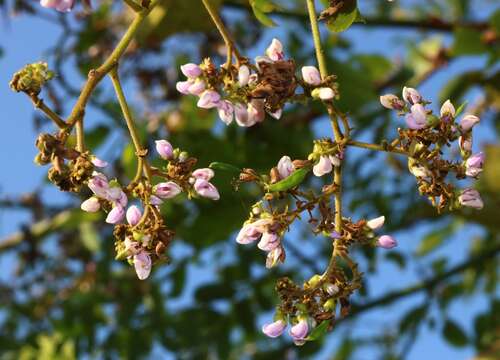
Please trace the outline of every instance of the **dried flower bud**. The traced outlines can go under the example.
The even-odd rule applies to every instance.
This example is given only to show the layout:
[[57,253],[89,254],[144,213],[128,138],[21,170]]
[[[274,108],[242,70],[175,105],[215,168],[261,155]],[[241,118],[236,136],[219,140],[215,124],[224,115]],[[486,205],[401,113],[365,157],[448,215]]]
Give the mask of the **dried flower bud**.
[[44,62],[37,62],[39,63],[28,64],[22,69],[15,73],[9,85],[10,85],[11,89],[17,92],[21,91],[30,94],[34,94],[36,95],[40,93],[41,89],[45,83],[53,78],[54,74],[52,71],[48,70],[48,65]]

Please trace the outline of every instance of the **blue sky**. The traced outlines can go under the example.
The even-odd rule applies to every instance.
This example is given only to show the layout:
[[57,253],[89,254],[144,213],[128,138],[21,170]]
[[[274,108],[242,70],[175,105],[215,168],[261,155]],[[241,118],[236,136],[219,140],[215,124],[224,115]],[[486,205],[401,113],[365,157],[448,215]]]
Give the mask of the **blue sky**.
[[[2,20],[0,31],[0,45],[5,51],[5,55],[0,58],[0,105],[3,130],[0,134],[0,161],[3,166],[0,175],[0,196],[31,192],[39,186],[46,173],[46,169],[33,165],[33,159],[36,153],[34,143],[36,135],[32,126],[32,105],[24,95],[13,93],[7,85],[13,73],[27,63],[45,59],[44,51],[52,45],[59,35],[60,30],[45,21],[32,17],[23,16],[13,19],[8,23]],[[422,269],[440,254],[453,254],[453,263],[458,263],[464,259],[471,240],[480,230],[469,225],[464,231],[450,241],[433,256],[420,261],[415,267],[402,271],[392,264],[384,264],[376,274],[371,274],[369,284],[373,297],[390,289],[398,289],[418,280]],[[439,332],[426,330],[424,325],[424,333],[409,354],[409,360],[432,359],[469,359],[474,353],[472,348],[457,349],[449,347],[441,338]],[[349,34],[358,48],[367,53],[376,52],[395,56],[405,54],[404,46],[394,42],[394,35],[385,30],[373,30],[365,31],[361,26],[351,29]],[[371,312],[364,320],[368,326],[356,328],[360,335],[383,329],[391,331],[391,321],[410,307],[422,301],[422,294],[394,306]],[[482,67],[483,59],[469,58],[458,62],[435,76],[420,89],[429,98],[436,98],[437,91],[450,77],[466,68]],[[450,309],[449,316],[463,325],[470,332],[470,319],[479,311],[485,308],[487,304],[486,299],[472,298],[457,302]],[[28,220],[21,212],[3,210],[0,214],[0,239],[17,229],[20,224]],[[419,243],[415,240],[424,235],[429,229],[422,227],[396,234],[405,252],[411,254]],[[320,359],[326,359],[342,333],[352,331],[348,326],[342,326],[326,345]],[[482,130],[479,134],[480,139],[475,146],[479,147],[482,143],[496,141],[496,137],[489,131]],[[62,197],[57,190],[44,188],[43,197],[52,201],[60,201]],[[12,258],[0,257],[0,265],[4,269],[12,269]],[[374,358],[374,354],[360,353],[358,359],[370,360]],[[317,130],[319,135],[326,135],[327,127],[319,126]],[[191,270],[194,275],[204,271],[193,266]],[[207,275],[199,282],[207,282],[211,275]],[[8,276],[8,270],[0,276]]]

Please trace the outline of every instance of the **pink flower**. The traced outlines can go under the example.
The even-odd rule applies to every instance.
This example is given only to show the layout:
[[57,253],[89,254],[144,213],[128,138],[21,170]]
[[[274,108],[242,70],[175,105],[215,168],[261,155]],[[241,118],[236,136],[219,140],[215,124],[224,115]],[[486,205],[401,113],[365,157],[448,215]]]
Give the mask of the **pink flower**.
[[109,165],[108,164],[106,161],[102,160],[99,158],[95,156],[93,156],[91,161],[92,163],[95,167],[103,168]]
[[305,338],[307,337],[309,329],[308,324],[306,319],[301,319],[296,325],[292,326],[289,332],[294,342],[299,344],[303,344]]
[[218,108],[218,114],[221,120],[227,125],[228,125],[233,121],[234,115],[234,108],[231,102],[227,100],[224,100],[219,103]]
[[458,199],[460,204],[464,206],[471,207],[479,210],[483,208],[484,204],[482,200],[478,191],[474,189],[470,188],[465,188],[462,192]]
[[262,236],[262,237],[257,246],[260,249],[268,252],[273,250],[280,245],[280,238],[278,234],[271,232],[265,232]]
[[197,106],[201,108],[209,109],[218,106],[221,99],[221,97],[216,91],[210,90],[205,90],[201,95],[198,101]]
[[446,100],[443,104],[440,110],[440,114],[441,118],[446,120],[450,120],[454,118],[456,112],[455,108],[451,102],[450,100]]
[[214,177],[214,175],[215,175],[213,170],[209,168],[202,168],[200,169],[196,169],[196,170],[192,172],[192,176],[197,179],[202,179],[208,181]]
[[150,257],[148,253],[147,252],[143,250],[138,253],[133,257],[133,261],[136,273],[139,279],[142,280],[147,279],[150,274],[152,266],[152,262]]
[[106,199],[116,205],[118,205],[124,208],[127,204],[128,203],[128,199],[126,195],[121,188],[121,187],[117,186],[113,186],[108,189]]
[[209,182],[203,179],[197,179],[194,185],[195,190],[200,196],[208,198],[212,200],[219,200],[220,198],[219,192],[215,186]]
[[197,80],[189,86],[188,91],[190,94],[194,95],[199,96],[205,91],[206,85],[204,81],[202,80]]
[[251,126],[259,122],[261,122],[265,119],[264,100],[262,99],[254,99],[248,104],[247,108],[248,116],[248,122],[249,126]]
[[422,104],[416,104],[411,106],[411,112],[406,117],[406,122],[409,128],[412,129],[420,129],[424,128],[428,125],[427,122],[427,112]]
[[74,0],[40,0],[40,3],[43,7],[56,9],[57,11],[64,12],[70,12],[74,5]]
[[241,244],[248,244],[253,242],[257,240],[261,237],[262,233],[259,229],[259,228],[255,226],[252,224],[245,224],[240,231],[237,236],[236,241]]
[[480,122],[480,120],[477,116],[468,114],[470,115],[468,115],[464,116],[460,122],[460,127],[464,133],[465,132],[470,131],[476,124]]
[[392,236],[386,235],[382,235],[377,241],[377,245],[380,247],[387,249],[390,249],[396,246],[397,246],[397,242]]
[[81,205],[81,209],[84,211],[89,212],[95,212],[99,211],[100,207],[100,205],[99,200],[95,197],[93,196],[88,199],[84,201]]
[[123,207],[118,205],[118,206],[113,207],[113,209],[109,212],[105,221],[110,224],[116,224],[121,222],[125,216],[125,211]]
[[134,205],[132,205],[127,209],[126,216],[127,222],[132,226],[134,226],[138,224],[142,217],[142,213],[138,207]]
[[176,196],[182,192],[182,188],[174,182],[173,181],[170,181],[166,182],[158,183],[153,189],[154,192],[157,197],[164,199],[168,199],[172,198]]
[[194,84],[194,81],[190,80],[186,81],[180,81],[176,83],[176,87],[177,91],[181,93],[186,95],[190,94],[189,88]]
[[149,199],[151,205],[156,206],[158,206],[162,204],[163,202],[164,201],[157,196],[153,195],[151,195]]
[[280,261],[283,250],[281,246],[279,246],[268,252],[266,259],[266,268],[270,269],[271,268],[277,265],[278,261]]
[[101,173],[95,172],[94,173],[92,177],[88,182],[88,186],[93,193],[97,196],[101,198],[107,198],[107,193],[109,189],[109,184],[107,179],[105,175]]
[[128,237],[126,237],[124,241],[125,249],[128,253],[130,257],[131,256],[138,254],[141,250],[140,244],[138,242],[134,241],[133,241]]
[[282,60],[284,59],[284,55],[283,48],[282,44],[278,39],[274,38],[271,43],[269,47],[267,48],[265,52],[268,57],[273,61],[277,61]]
[[316,67],[312,66],[303,66],[301,70],[303,79],[307,84],[311,85],[316,86],[320,85],[321,81],[321,77],[320,73]]
[[474,155],[467,159],[466,164],[466,175],[471,177],[475,177],[479,175],[483,170],[484,158],[484,154],[485,153],[481,152],[479,153]]
[[164,160],[172,159],[173,155],[173,148],[171,144],[168,141],[164,140],[156,140],[155,143],[157,152]]
[[246,86],[249,82],[250,75],[250,71],[248,67],[245,65],[242,66],[241,65],[238,71],[238,82],[241,87]]
[[416,89],[407,87],[404,87],[403,89],[402,96],[403,94],[403,99],[410,103],[412,105],[422,102],[422,98],[420,94]]
[[284,331],[287,325],[283,320],[277,320],[276,322],[270,323],[265,324],[262,328],[262,332],[267,336],[273,338],[275,338],[281,335]]
[[384,107],[388,109],[401,110],[403,109],[405,105],[403,101],[399,99],[396,95],[390,94],[385,94],[387,95],[380,96],[380,102]]
[[385,216],[381,216],[367,221],[367,225],[370,229],[374,230],[378,229],[384,225],[385,220]]
[[291,175],[295,169],[295,167],[292,162],[290,157],[288,156],[283,156],[279,161],[277,166],[278,172],[280,176],[281,179],[284,179]]
[[332,168],[332,163],[328,156],[324,155],[323,154],[320,158],[319,162],[315,165],[314,164],[313,171],[314,175],[320,177],[326,174],[331,172],[333,167]]
[[466,134],[459,137],[459,146],[461,150],[467,152],[471,152],[472,150],[472,136],[471,138],[470,134]]
[[239,126],[246,127],[253,125],[253,124],[249,125],[248,114],[247,108],[242,104],[241,103],[237,103],[234,107],[235,117],[236,122]]
[[200,67],[196,64],[192,63],[188,63],[181,66],[181,71],[186,77],[191,78],[195,78],[199,77],[202,73],[202,71]]

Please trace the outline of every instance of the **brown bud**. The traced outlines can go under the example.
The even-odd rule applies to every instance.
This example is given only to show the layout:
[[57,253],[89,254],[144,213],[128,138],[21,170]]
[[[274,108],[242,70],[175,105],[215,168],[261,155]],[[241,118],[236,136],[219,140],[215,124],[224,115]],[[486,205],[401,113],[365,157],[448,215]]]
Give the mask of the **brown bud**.
[[160,257],[165,253],[166,249],[166,247],[164,243],[162,242],[158,242],[155,248],[155,252],[158,257]]
[[270,171],[271,184],[273,184],[279,181],[280,179],[280,175],[278,169],[275,167],[273,167]]
[[292,161],[293,164],[296,169],[304,168],[304,167],[312,165],[310,164],[312,163],[308,160],[305,160],[297,159]]
[[240,174],[239,176],[239,180],[243,182],[250,182],[258,180],[259,178],[258,174],[252,169],[248,168],[244,168]]

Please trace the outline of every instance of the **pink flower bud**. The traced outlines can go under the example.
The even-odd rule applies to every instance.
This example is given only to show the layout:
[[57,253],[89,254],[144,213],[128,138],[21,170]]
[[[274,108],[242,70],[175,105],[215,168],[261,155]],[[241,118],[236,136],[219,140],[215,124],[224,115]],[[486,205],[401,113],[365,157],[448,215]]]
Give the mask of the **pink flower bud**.
[[108,164],[106,161],[102,160],[99,158],[95,156],[93,156],[91,161],[92,163],[95,167],[103,168],[109,165]]
[[396,95],[390,94],[385,94],[387,95],[380,96],[380,102],[384,107],[388,109],[401,110],[403,109],[405,105],[403,101],[399,99]]
[[331,100],[335,97],[335,93],[334,92],[331,88],[327,87],[321,87],[323,88],[319,88],[318,97],[322,100],[327,101]]
[[307,337],[309,329],[308,324],[306,319],[301,319],[296,325],[292,326],[289,332],[294,342],[300,342],[304,340]]
[[197,179],[194,185],[195,190],[200,196],[208,198],[212,200],[219,200],[220,196],[218,191],[216,187],[214,185],[207,181],[202,179]]
[[115,206],[108,214],[106,219],[105,221],[110,224],[115,224],[119,223],[124,219],[125,215],[125,211],[123,207],[119,206]]
[[144,280],[149,277],[151,270],[152,266],[152,262],[150,257],[148,253],[144,250],[133,256],[135,257],[133,258],[134,266],[137,275],[140,280]]
[[248,121],[248,113],[247,109],[243,104],[239,103],[237,103],[234,107],[236,123],[240,126],[245,127],[251,126]]
[[172,198],[176,196],[182,192],[182,188],[174,182],[173,181],[169,181],[167,182],[163,182],[156,185],[153,190],[154,190],[155,195],[163,199],[168,199]]
[[260,249],[268,252],[273,250],[280,245],[280,238],[278,234],[271,232],[265,232],[262,236],[262,237],[257,246]]
[[201,108],[208,109],[215,107],[217,107],[221,99],[221,97],[216,91],[210,90],[205,90],[201,95],[198,101],[197,106]]
[[382,235],[377,241],[377,245],[380,247],[387,249],[390,249],[396,246],[397,246],[397,242],[392,236],[386,235]]
[[40,0],[41,7],[42,6],[47,8],[51,8],[55,9],[60,12],[70,12],[74,5],[74,0]]
[[461,150],[467,153],[472,151],[472,139],[470,135],[471,134],[460,136],[459,141],[459,146]]
[[88,186],[93,193],[97,196],[101,198],[107,198],[107,192],[109,189],[109,184],[107,178],[103,174],[95,172],[91,179],[88,182]]
[[341,164],[341,155],[343,158],[343,153],[339,153],[338,156],[329,155],[329,157],[328,157],[333,166],[340,166]]
[[484,205],[479,193],[477,190],[471,188],[467,188],[462,191],[462,192],[458,199],[460,204],[464,206],[471,207],[478,210],[482,209]]
[[273,338],[275,338],[281,335],[284,331],[287,325],[283,320],[277,320],[276,322],[270,323],[265,324],[262,328],[262,332],[267,336]]
[[265,119],[264,100],[262,99],[254,99],[248,104],[247,108],[248,116],[248,120],[249,126],[251,126],[259,122],[261,122]]
[[173,155],[173,148],[171,144],[168,141],[164,140],[157,140],[155,141],[156,149],[157,151],[160,156],[161,157],[166,160],[171,159],[172,159]]
[[134,255],[138,254],[141,250],[140,244],[138,242],[134,241],[133,241],[128,237],[126,237],[124,241],[125,249],[129,254],[130,255]]
[[164,201],[157,196],[153,195],[151,195],[149,199],[151,205],[156,206],[158,206],[162,204],[163,202]]
[[479,153],[474,155],[467,159],[466,164],[466,175],[472,177],[477,177],[483,170],[484,158],[484,154],[485,153],[481,152]]
[[283,156],[279,161],[277,166],[278,172],[279,174],[281,179],[284,179],[291,175],[295,169],[295,167],[292,162],[291,158],[288,156]]
[[176,87],[177,91],[185,95],[191,94],[190,93],[189,89],[194,83],[194,81],[190,80],[186,81],[180,81],[176,83]]
[[100,210],[100,205],[99,200],[95,197],[93,196],[86,200],[81,204],[81,208],[83,211],[90,212],[96,212]]
[[321,77],[320,73],[316,67],[312,66],[303,66],[301,70],[304,82],[310,85],[316,86],[320,85],[321,81]]
[[406,117],[406,122],[409,128],[412,129],[420,129],[424,128],[428,125],[427,122],[427,112],[423,106],[424,105],[418,104],[414,104],[416,105],[412,105],[410,115],[409,113]]
[[262,233],[257,227],[252,224],[247,224],[242,227],[242,228],[238,234],[236,240],[239,244],[248,244],[253,242],[257,240],[261,237]]
[[385,216],[381,216],[367,221],[367,225],[370,229],[375,230],[376,230],[383,226],[385,221]]
[[451,102],[450,100],[446,100],[443,104],[440,110],[440,116],[441,118],[446,120],[446,121],[450,120],[454,118],[456,112],[455,108]]
[[208,181],[214,177],[214,175],[215,175],[213,170],[209,168],[200,168],[202,169],[198,169],[192,172],[192,176],[197,179],[202,179]]
[[465,116],[464,116],[460,122],[460,127],[464,133],[465,132],[470,131],[476,124],[480,122],[480,120],[477,116],[471,115],[470,114]]
[[234,113],[234,108],[231,102],[227,100],[224,100],[219,103],[218,108],[218,113],[221,120],[227,125],[228,125],[233,121]]
[[127,209],[126,216],[127,221],[129,225],[134,226],[138,224],[142,217],[142,213],[138,207],[134,205],[132,205]]
[[282,44],[278,39],[274,38],[271,43],[269,47],[267,48],[265,52],[268,57],[273,61],[277,61],[282,60],[284,59],[284,55],[283,48]]
[[315,165],[314,164],[313,171],[314,175],[320,177],[332,171],[332,164],[328,156],[322,155],[320,158],[319,162]]
[[181,71],[186,77],[191,78],[195,78],[199,77],[202,73],[202,71],[200,67],[196,64],[192,63],[188,63],[181,66]]
[[241,87],[246,86],[249,82],[250,75],[250,71],[248,67],[245,65],[242,66],[241,65],[238,71],[238,82]]
[[419,92],[415,89],[413,88],[405,87],[404,86],[402,96],[403,94],[403,99],[413,105],[422,102],[422,98]]
[[277,264],[281,259],[282,253],[283,255],[283,250],[281,246],[279,246],[268,252],[266,259],[266,268],[270,269],[271,268],[277,265]]
[[194,95],[199,96],[205,91],[206,85],[204,81],[202,80],[196,80],[193,84],[189,86],[188,91],[190,94]]

